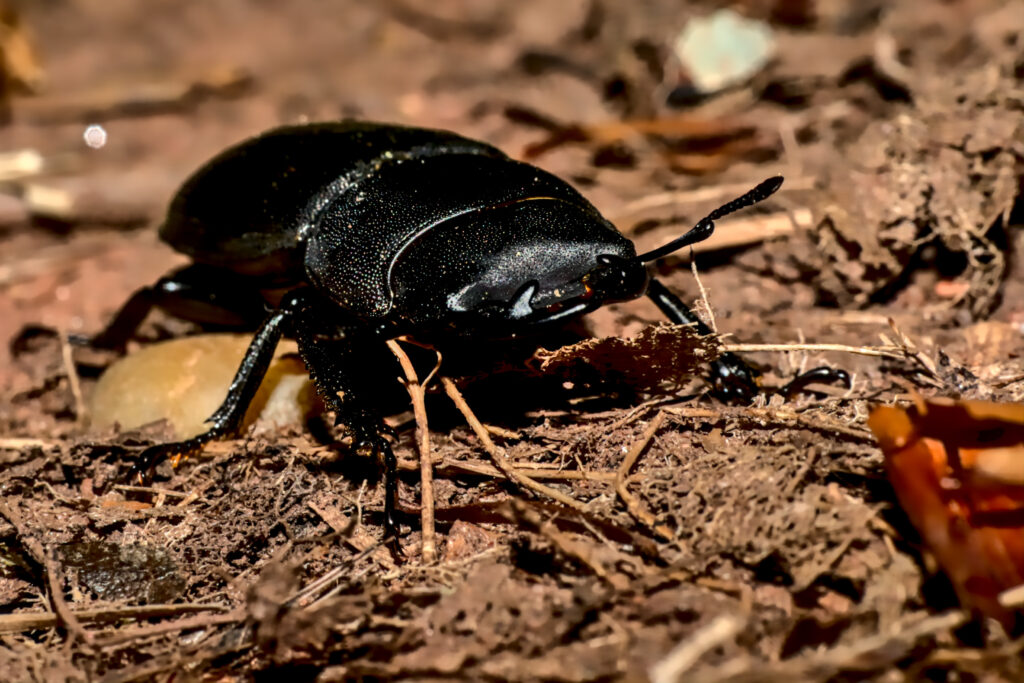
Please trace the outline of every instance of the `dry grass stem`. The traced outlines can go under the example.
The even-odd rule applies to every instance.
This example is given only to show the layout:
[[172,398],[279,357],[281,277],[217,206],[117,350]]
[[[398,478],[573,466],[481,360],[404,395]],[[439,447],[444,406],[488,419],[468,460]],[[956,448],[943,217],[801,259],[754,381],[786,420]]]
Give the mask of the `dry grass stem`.
[[436,365],[424,382],[421,383],[409,358],[395,339],[387,342],[389,348],[399,361],[406,378],[404,384],[411,398],[416,426],[415,432],[417,445],[420,456],[421,502],[420,510],[421,520],[422,548],[421,552],[424,564],[430,564],[436,561],[437,551],[434,515],[433,468],[431,453],[429,431],[424,397],[426,385],[435,374],[441,365],[441,354],[435,350],[437,358]]
[[626,480],[629,473],[654,436],[661,427],[666,417],[666,413],[660,411],[647,427],[639,440],[632,446],[622,462],[617,472],[615,480],[615,489],[625,505],[630,515],[640,523],[651,529],[663,539],[670,541],[673,537],[671,531],[666,526],[657,524],[654,515],[642,507],[639,501],[628,490]]
[[673,683],[683,680],[683,676],[690,671],[703,655],[739,634],[745,626],[745,620],[733,615],[723,615],[716,618],[687,639],[681,642],[664,657],[652,666],[649,671],[651,683]]
[[467,421],[488,454],[497,469],[509,480],[527,489],[546,496],[576,510],[582,511],[586,508],[582,503],[559,491],[536,481],[530,477],[515,469],[503,453],[494,443],[484,426],[475,415],[452,380],[443,376],[441,380],[446,392]]
[[60,622],[71,635],[87,646],[91,646],[92,638],[79,621],[64,599],[59,576],[59,568],[52,553],[47,551],[37,539],[29,533],[28,527],[17,508],[8,505],[0,499],[0,513],[14,528],[19,541],[36,563],[43,568],[54,612]]
[[759,352],[789,352],[800,351],[841,352],[869,356],[899,359],[906,358],[907,354],[904,349],[897,345],[875,346],[855,346],[842,344],[824,343],[790,343],[768,344],[742,343],[738,344],[722,344],[722,352],[744,353]]
[[84,421],[87,416],[86,405],[83,397],[80,380],[72,355],[72,349],[66,331],[61,330],[59,334],[62,360],[66,375],[67,376],[75,407],[75,417],[80,422]]
[[[686,252],[678,252],[673,256],[686,260],[688,254],[707,253],[752,245],[794,233],[797,228],[812,225],[813,216],[810,210],[805,208],[797,208],[790,212],[757,215],[748,217],[716,221],[716,230],[707,240],[692,245]],[[685,231],[685,226],[672,222],[645,233],[636,240],[638,252],[653,248]]]
[[56,551],[52,550],[44,555],[44,566],[46,574],[47,585],[52,605],[62,624],[72,636],[91,648],[93,641],[92,634],[85,629],[65,600],[61,583],[61,573],[60,568],[56,561]]
[[516,521],[529,529],[549,540],[563,555],[572,558],[590,569],[597,577],[613,583],[613,579],[602,563],[595,555],[592,545],[572,538],[558,530],[556,524],[529,504],[521,500],[513,500],[508,501]]
[[707,324],[715,334],[719,334],[713,310],[710,304],[707,293],[699,274],[695,260],[691,260],[691,270],[693,274],[701,295],[701,299],[707,318]]
[[[193,603],[181,604],[155,604],[117,608],[97,608],[71,611],[80,623],[93,623],[112,622],[133,619],[149,619],[205,611],[224,611],[224,606]],[[60,617],[54,612],[30,612],[0,615],[0,633],[13,633],[56,627],[60,622]]]
[[797,681],[830,679],[840,672],[877,669],[905,657],[920,639],[951,630],[963,625],[969,618],[965,612],[957,610],[923,618],[913,615],[889,631],[862,638],[850,644],[843,644],[826,650],[812,650],[803,655],[771,663],[749,656],[732,659],[724,664],[700,670],[686,679],[698,683],[787,683]]
[[147,493],[155,495],[160,495],[171,498],[180,498],[184,499],[194,495],[194,492],[181,492],[168,489],[154,487],[130,485],[119,485],[111,487],[115,490],[130,492]]
[[243,609],[237,609],[225,614],[209,615],[201,615],[178,620],[173,622],[140,626],[126,631],[97,636],[95,640],[96,645],[100,647],[109,647],[134,641],[184,630],[193,630],[240,622],[244,620],[246,615]]
[[[559,469],[546,465],[530,463],[524,463],[513,468],[518,472],[534,479],[562,480],[609,481],[614,481],[617,476],[615,472],[568,470]],[[436,476],[449,477],[457,477],[468,473],[488,477],[504,477],[503,473],[493,466],[481,461],[469,461],[451,460],[446,458],[434,464],[434,472]],[[407,471],[412,471],[419,468],[419,463],[411,459],[401,459],[398,464],[400,470]]]
[[[639,213],[655,209],[673,209],[684,205],[702,203],[723,203],[746,192],[758,181],[751,181],[743,184],[738,183],[715,185],[696,189],[656,193],[646,195],[625,205],[620,213],[615,216],[612,222],[617,224]],[[805,190],[814,188],[816,179],[810,175],[786,179],[783,191]]]
[[998,598],[999,604],[1008,609],[1024,608],[1024,583],[1013,588],[1006,590],[999,594]]
[[59,446],[59,443],[40,439],[28,438],[20,438],[14,437],[12,438],[4,438],[0,439],[0,450],[21,450],[31,448],[38,448],[45,449]]

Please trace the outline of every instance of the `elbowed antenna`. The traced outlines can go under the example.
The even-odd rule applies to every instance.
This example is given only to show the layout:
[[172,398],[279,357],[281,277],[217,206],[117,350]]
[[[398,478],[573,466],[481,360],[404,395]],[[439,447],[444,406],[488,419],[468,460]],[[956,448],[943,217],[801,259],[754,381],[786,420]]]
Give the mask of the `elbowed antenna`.
[[764,181],[740,197],[729,202],[716,209],[696,223],[694,227],[680,237],[654,250],[639,255],[639,260],[643,262],[650,262],[676,251],[686,246],[700,242],[710,237],[714,230],[714,221],[724,216],[762,201],[776,192],[781,186],[784,180],[782,176],[775,176]]

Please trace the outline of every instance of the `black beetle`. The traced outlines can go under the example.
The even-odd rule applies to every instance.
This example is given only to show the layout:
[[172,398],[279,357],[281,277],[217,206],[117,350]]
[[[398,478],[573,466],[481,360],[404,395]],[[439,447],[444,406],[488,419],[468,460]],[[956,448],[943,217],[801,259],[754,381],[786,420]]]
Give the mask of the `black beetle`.
[[[567,183],[532,165],[515,161],[494,147],[449,132],[361,122],[340,122],[281,127],[234,146],[215,157],[187,180],[172,201],[160,237],[194,262],[133,295],[93,345],[121,348],[153,305],[200,323],[249,327],[257,331],[220,408],[209,418],[209,430],[187,441],[151,447],[140,460],[148,467],[169,454],[189,451],[238,428],[283,332],[295,336],[305,364],[327,404],[351,430],[357,451],[383,456],[386,482],[385,533],[394,538],[397,497],[396,463],[380,417],[363,398],[373,389],[354,382],[351,368],[360,363],[360,349],[406,333],[426,342],[453,334],[507,339],[579,315],[611,302],[649,296],[672,322],[694,325],[701,334],[712,333],[683,302],[649,274],[644,264],[711,235],[714,219],[767,198],[781,186],[782,177],[770,178],[743,196],[714,211],[683,236],[656,250],[638,256],[633,244]],[[726,353],[711,365],[713,393],[724,400],[749,401],[757,391],[754,373],[738,357]]]

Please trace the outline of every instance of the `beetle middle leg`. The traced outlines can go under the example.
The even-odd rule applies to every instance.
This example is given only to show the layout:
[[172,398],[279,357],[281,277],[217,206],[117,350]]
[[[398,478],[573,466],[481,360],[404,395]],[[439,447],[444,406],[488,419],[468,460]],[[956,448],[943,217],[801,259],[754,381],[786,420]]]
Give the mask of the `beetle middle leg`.
[[142,452],[132,470],[132,474],[146,479],[155,466],[168,457],[194,452],[210,441],[237,431],[240,427],[246,412],[266,373],[285,327],[296,315],[302,305],[290,297],[263,322],[255,334],[230,385],[226,396],[221,405],[206,421],[211,426],[204,432],[185,440],[151,446]]
[[385,493],[384,510],[384,536],[390,538],[391,551],[398,556],[402,554],[398,540],[399,526],[396,518],[398,497],[397,459],[383,432],[389,431],[375,406],[371,407],[370,397],[374,394],[358,380],[356,370],[373,352],[367,345],[382,344],[383,336],[370,330],[331,324],[330,309],[319,309],[314,305],[295,319],[294,332],[300,353],[313,381],[325,402],[335,413],[335,425],[344,425],[351,431],[353,448],[358,455],[379,457],[383,460]]

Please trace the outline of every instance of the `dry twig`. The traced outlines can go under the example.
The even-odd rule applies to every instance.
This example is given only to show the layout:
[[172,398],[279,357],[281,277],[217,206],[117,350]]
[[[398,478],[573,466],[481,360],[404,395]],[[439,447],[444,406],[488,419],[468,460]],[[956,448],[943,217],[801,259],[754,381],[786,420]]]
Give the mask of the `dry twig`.
[[[534,479],[564,480],[605,481],[614,481],[617,475],[613,472],[570,470],[559,469],[546,465],[530,463],[523,463],[513,468],[518,472]],[[502,472],[493,466],[481,461],[467,461],[453,460],[445,458],[434,464],[434,472],[436,476],[447,477],[458,477],[467,474],[496,478],[504,476]],[[399,469],[403,471],[413,471],[419,469],[419,463],[411,459],[399,459],[398,464]]]
[[80,380],[72,355],[72,351],[67,332],[64,330],[60,330],[59,337],[61,349],[62,361],[69,384],[73,399],[75,408],[75,417],[80,423],[86,419],[86,405],[82,393]]
[[[597,577],[614,585],[621,582],[621,578],[611,575],[595,555],[590,544],[573,539],[558,530],[554,522],[545,518],[537,509],[521,500],[511,499],[508,503],[516,520],[532,531],[541,535],[553,544],[557,550],[568,557],[572,558],[590,569]],[[625,586],[615,586],[621,589]]]
[[[690,251],[677,253],[675,257],[685,259],[687,254],[706,253],[756,244],[794,233],[798,227],[810,225],[813,221],[811,211],[805,208],[799,208],[789,213],[777,213],[725,220],[716,223],[716,230],[709,238],[692,246]],[[653,248],[665,242],[670,237],[685,231],[678,223],[672,222],[646,232],[637,241],[637,251],[642,251]]]
[[583,511],[585,506],[571,497],[557,490],[538,482],[514,468],[501,450],[494,443],[486,429],[472,411],[452,380],[443,376],[441,380],[448,395],[465,418],[497,468],[507,479],[525,488],[547,496],[567,506],[577,510]]
[[[181,604],[155,604],[117,608],[98,608],[71,611],[80,623],[101,623],[134,619],[138,620],[174,616],[181,614],[203,611],[222,611],[224,606],[193,603]],[[0,633],[14,633],[51,628],[61,624],[60,617],[54,612],[29,612],[0,615]],[[108,641],[98,642],[96,644],[105,645]],[[186,625],[179,628],[192,628]]]
[[386,344],[399,361],[406,378],[404,384],[411,398],[416,425],[415,434],[420,457],[421,499],[421,507],[422,559],[424,564],[432,564],[437,558],[434,513],[433,472],[428,423],[424,395],[426,386],[440,367],[442,359],[441,354],[435,350],[437,361],[435,366],[425,380],[421,383],[409,358],[396,340],[389,340]]
[[69,633],[88,646],[92,641],[91,635],[83,627],[64,599],[59,579],[59,570],[55,561],[38,540],[30,534],[24,520],[16,507],[10,506],[4,501],[0,499],[0,514],[13,526],[22,545],[32,558],[44,571],[53,609],[59,620]]
[[877,347],[826,343],[789,343],[767,344],[741,344],[725,344],[721,347],[723,352],[743,353],[758,352],[789,352],[800,351],[841,352],[869,356],[899,359],[903,359],[907,357],[904,349],[896,345],[889,345]]
[[687,639],[681,642],[649,669],[650,683],[672,683],[683,680],[683,676],[693,667],[704,654],[734,637],[745,627],[745,620],[733,615],[720,615]]
[[700,292],[702,305],[706,313],[708,325],[715,334],[719,333],[713,310],[710,304],[707,293],[699,274],[696,261],[691,259],[691,269]]
[[146,638],[184,630],[192,630],[242,622],[246,616],[245,609],[236,609],[225,614],[209,615],[202,615],[186,618],[168,623],[146,625],[123,631],[114,632],[104,636],[96,637],[96,644],[101,647],[108,647]]
[[787,683],[791,681],[826,680],[845,670],[866,671],[881,669],[906,656],[919,639],[959,627],[968,620],[968,615],[960,609],[924,618],[914,615],[887,631],[828,649],[810,651],[803,655],[771,663],[749,656],[734,658],[722,664],[693,672],[686,680],[700,683]]
[[672,532],[666,526],[657,524],[654,515],[642,507],[639,501],[628,490],[626,483],[626,478],[649,443],[664,422],[666,413],[660,411],[650,423],[640,438],[631,448],[625,457],[618,470],[615,481],[615,487],[618,494],[625,504],[630,515],[639,522],[650,528],[661,537],[666,540],[672,540]]

